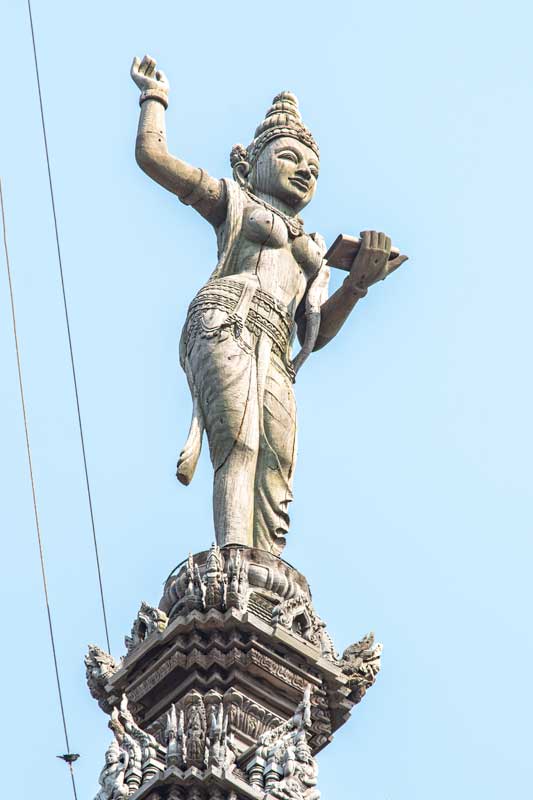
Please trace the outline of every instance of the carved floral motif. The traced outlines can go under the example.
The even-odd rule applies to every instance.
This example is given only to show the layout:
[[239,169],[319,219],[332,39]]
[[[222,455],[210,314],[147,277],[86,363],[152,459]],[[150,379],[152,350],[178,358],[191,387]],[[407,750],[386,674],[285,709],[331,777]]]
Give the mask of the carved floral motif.
[[223,701],[231,730],[239,731],[244,735],[255,741],[265,732],[279,726],[282,721],[279,717],[241,693],[234,689],[229,689],[224,696]]
[[305,680],[298,674],[261,652],[255,649],[250,649],[248,656],[250,663],[256,665],[285,683],[298,689],[304,689],[305,685]]

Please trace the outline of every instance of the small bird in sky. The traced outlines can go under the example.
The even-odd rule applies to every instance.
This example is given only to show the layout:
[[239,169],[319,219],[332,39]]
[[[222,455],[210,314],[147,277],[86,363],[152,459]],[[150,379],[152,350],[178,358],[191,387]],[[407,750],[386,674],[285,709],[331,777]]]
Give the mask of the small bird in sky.
[[68,754],[58,755],[57,758],[64,760],[66,763],[71,764],[77,760],[80,756],[79,754],[73,753],[66,753]]

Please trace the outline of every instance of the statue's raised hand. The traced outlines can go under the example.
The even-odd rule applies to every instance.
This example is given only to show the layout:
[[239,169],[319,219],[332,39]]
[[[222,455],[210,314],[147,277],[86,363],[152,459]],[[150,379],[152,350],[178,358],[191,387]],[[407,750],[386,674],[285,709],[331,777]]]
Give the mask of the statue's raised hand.
[[401,254],[391,259],[391,239],[385,233],[374,231],[364,231],[360,233],[361,243],[352,265],[347,281],[355,287],[365,289],[380,280],[384,279],[409,258]]
[[133,61],[130,73],[133,80],[142,92],[141,97],[141,101],[149,99],[155,99],[161,101],[166,107],[168,103],[169,83],[164,73],[160,70],[156,70],[156,61],[146,54],[141,62],[136,56]]

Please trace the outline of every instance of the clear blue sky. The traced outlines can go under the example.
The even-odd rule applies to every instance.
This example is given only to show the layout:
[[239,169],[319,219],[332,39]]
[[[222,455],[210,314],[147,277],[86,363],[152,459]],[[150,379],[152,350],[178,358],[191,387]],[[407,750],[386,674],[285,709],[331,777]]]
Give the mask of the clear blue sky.
[[[523,797],[531,791],[531,487],[531,265],[532,107],[531,4],[524,2],[366,2],[174,3],[33,1],[73,338],[114,656],[119,657],[141,600],[158,603],[162,583],[177,561],[211,543],[210,468],[206,451],[193,484],[186,490],[174,480],[175,459],[188,429],[191,400],[176,355],[185,308],[214,265],[214,238],[207,224],[144,176],[133,161],[139,94],[128,76],[131,58],[147,52],[156,57],[172,83],[168,123],[171,150],[217,176],[229,175],[228,154],[235,141],[247,143],[275,93],[288,87],[299,96],[303,116],[322,147],[322,168],[317,197],[305,214],[307,229],[320,231],[330,243],[337,234],[383,228],[411,259],[398,273],[372,290],[334,342],[307,363],[298,382],[300,448],[287,559],[305,573],[339,650],[372,629],[385,646],[381,678],[320,758],[323,799],[430,800]],[[0,39],[3,63],[0,151],[39,506],[72,748],[83,755],[76,766],[80,799],[94,796],[108,738],[105,717],[86,691],[83,658],[88,642],[104,643],[61,299],[25,2],[9,0],[3,5]],[[54,756],[64,751],[39,574],[3,256],[0,277],[0,466],[3,638],[2,753],[16,768],[2,770],[5,796],[70,799],[67,767]]]

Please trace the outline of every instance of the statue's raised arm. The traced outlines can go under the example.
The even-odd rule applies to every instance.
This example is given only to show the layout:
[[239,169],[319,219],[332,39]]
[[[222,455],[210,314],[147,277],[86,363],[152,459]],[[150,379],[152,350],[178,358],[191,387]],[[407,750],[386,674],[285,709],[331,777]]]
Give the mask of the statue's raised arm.
[[210,222],[216,226],[223,222],[226,214],[226,205],[224,185],[222,181],[214,179],[201,169],[190,165],[169,154],[166,137],[165,112],[168,106],[169,84],[165,74],[156,68],[156,62],[148,55],[141,60],[134,58],[131,69],[131,77],[141,91],[140,102],[141,107],[136,145],[136,160],[140,167],[154,180],[179,197],[182,202],[193,207]]

